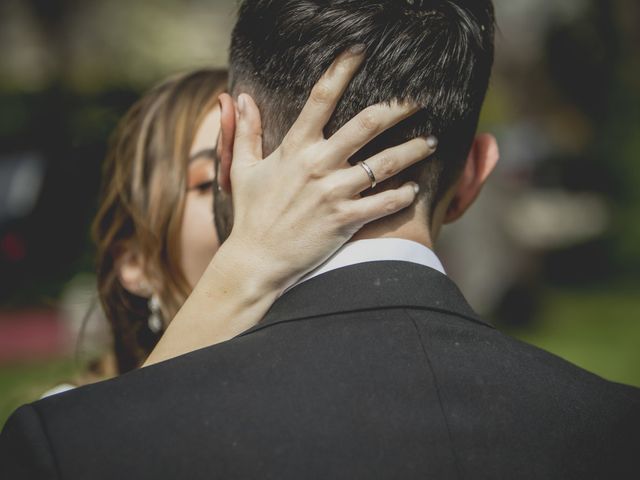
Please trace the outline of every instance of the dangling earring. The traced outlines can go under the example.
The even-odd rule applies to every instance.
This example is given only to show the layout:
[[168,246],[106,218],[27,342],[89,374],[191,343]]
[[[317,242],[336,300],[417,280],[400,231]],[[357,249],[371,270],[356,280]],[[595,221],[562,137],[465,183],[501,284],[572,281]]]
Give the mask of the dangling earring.
[[162,315],[161,308],[161,304],[159,298],[155,293],[150,298],[148,302],[148,307],[151,313],[148,319],[148,326],[150,330],[154,333],[159,333],[163,330],[164,326],[164,321]]

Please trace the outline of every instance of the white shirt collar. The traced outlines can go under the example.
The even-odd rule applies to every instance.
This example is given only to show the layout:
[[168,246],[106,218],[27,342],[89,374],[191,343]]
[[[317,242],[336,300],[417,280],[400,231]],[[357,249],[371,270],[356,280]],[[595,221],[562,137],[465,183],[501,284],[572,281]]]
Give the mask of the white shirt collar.
[[309,273],[296,283],[287,289],[288,290],[310,279],[333,270],[361,263],[376,261],[402,261],[420,264],[434,269],[446,275],[446,273],[439,259],[431,249],[419,243],[405,239],[393,238],[380,238],[360,240],[348,243],[342,247],[324,263]]

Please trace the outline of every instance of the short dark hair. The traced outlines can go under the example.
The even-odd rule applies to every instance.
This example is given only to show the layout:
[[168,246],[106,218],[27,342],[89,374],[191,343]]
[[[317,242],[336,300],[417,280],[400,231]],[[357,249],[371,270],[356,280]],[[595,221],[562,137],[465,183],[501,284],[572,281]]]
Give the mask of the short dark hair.
[[494,53],[494,8],[491,0],[244,0],[240,6],[238,19],[232,34],[230,53],[231,88],[234,93],[249,92],[260,107],[263,120],[265,151],[271,151],[279,144],[299,113],[312,87],[340,51],[356,44],[365,44],[366,61],[346,91],[326,129],[329,136],[368,105],[395,100],[406,100],[422,105],[423,109],[374,140],[351,159],[352,163],[415,137],[433,134],[439,138],[438,153],[409,170],[399,180],[418,179],[431,202],[447,189],[458,176],[473,141],[482,104],[488,87]]

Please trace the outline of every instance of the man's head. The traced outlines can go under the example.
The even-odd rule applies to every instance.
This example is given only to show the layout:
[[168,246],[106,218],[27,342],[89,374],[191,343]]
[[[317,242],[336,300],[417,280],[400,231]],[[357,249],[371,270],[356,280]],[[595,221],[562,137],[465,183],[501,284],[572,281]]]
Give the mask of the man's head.
[[427,160],[406,171],[395,181],[418,180],[431,211],[461,177],[473,143],[480,111],[488,85],[493,59],[494,14],[491,0],[245,0],[240,7],[238,20],[232,35],[230,55],[231,93],[249,92],[260,108],[263,124],[265,153],[272,151],[281,141],[302,108],[312,87],[340,51],[358,43],[366,46],[366,61],[346,91],[326,129],[326,134],[331,135],[366,106],[398,99],[424,106],[421,111],[381,135],[352,158],[352,163],[417,136],[433,134],[439,138],[438,152]]

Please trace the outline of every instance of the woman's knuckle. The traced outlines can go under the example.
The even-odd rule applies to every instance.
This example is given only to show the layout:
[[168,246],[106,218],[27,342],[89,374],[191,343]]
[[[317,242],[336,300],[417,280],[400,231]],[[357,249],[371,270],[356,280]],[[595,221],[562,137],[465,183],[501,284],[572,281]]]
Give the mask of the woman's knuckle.
[[370,107],[361,112],[358,118],[359,118],[359,124],[362,129],[369,132],[376,131],[379,127],[379,122],[376,110]]
[[399,199],[396,197],[392,197],[388,199],[387,199],[384,204],[384,211],[386,214],[390,214],[396,212],[399,208]]
[[324,201],[335,203],[339,199],[338,190],[335,185],[331,182],[323,182],[321,189],[321,194]]
[[338,225],[341,226],[350,225],[353,221],[353,213],[350,208],[348,208],[343,204],[338,203],[333,207],[334,213],[334,217]]
[[317,159],[312,156],[305,156],[301,161],[305,172],[308,179],[313,180],[317,180],[324,177],[324,172],[321,164]]
[[396,167],[394,159],[389,156],[381,156],[378,163],[379,175],[382,178],[388,178],[393,176],[396,172]]
[[321,80],[318,84],[316,84],[312,91],[310,98],[314,104],[324,105],[330,103],[332,98],[332,91],[330,86],[325,80]]

